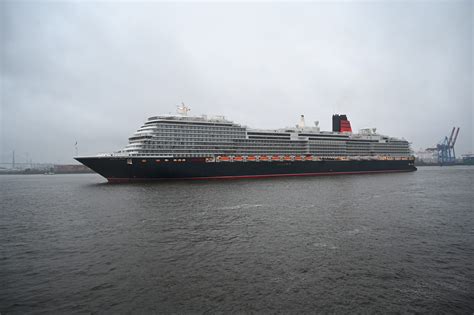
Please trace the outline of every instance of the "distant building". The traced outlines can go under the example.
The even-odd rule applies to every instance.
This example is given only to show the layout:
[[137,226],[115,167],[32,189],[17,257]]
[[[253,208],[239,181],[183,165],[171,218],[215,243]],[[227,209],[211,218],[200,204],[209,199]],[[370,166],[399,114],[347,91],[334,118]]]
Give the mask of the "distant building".
[[76,164],[72,165],[54,165],[54,167],[53,169],[54,173],[59,174],[63,173],[64,174],[69,173],[67,174],[74,173],[91,173],[92,171],[87,167],[83,165],[79,165]]
[[474,165],[474,154],[466,154],[462,156],[462,160],[463,164],[470,165]]
[[438,161],[437,157],[437,153],[436,151],[428,150],[424,150],[420,149],[419,151],[415,152],[415,156],[417,160],[422,162],[425,163],[437,163]]

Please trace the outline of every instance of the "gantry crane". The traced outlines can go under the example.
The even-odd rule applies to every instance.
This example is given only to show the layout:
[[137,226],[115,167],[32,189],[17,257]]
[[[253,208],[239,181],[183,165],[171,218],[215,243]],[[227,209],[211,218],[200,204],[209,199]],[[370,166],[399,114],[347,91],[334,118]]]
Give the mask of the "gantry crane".
[[453,127],[452,131],[448,139],[447,136],[437,144],[436,148],[432,148],[431,150],[436,150],[438,154],[438,162],[440,165],[453,164],[456,159],[454,145],[455,145],[460,128]]

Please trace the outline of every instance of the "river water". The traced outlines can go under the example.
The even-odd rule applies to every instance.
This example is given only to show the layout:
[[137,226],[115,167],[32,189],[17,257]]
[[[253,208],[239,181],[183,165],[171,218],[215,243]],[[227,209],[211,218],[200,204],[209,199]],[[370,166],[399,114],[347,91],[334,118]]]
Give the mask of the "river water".
[[300,313],[368,313],[407,312],[472,314],[474,310],[474,167],[421,167],[413,173],[243,180],[178,181],[148,184],[106,184],[104,179],[96,174],[0,176],[0,313],[71,313],[110,312],[213,313],[217,312]]

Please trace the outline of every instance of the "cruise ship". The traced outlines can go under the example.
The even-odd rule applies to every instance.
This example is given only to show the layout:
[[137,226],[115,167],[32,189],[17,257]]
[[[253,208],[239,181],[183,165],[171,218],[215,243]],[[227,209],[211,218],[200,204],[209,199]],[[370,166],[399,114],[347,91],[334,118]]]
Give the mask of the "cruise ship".
[[129,139],[128,145],[123,149],[113,153],[94,156],[75,157],[76,160],[90,168],[113,183],[139,181],[179,179],[210,179],[332,175],[391,172],[404,172],[415,171],[414,158],[408,141],[379,134],[375,128],[363,129],[353,134],[351,124],[346,115],[335,114],[332,118],[332,131],[321,131],[317,121],[311,126],[307,126],[303,114],[297,126],[271,130],[251,129],[229,120],[222,116],[213,117],[187,115],[190,109],[182,103],[177,110],[177,114],[162,115],[150,117]]

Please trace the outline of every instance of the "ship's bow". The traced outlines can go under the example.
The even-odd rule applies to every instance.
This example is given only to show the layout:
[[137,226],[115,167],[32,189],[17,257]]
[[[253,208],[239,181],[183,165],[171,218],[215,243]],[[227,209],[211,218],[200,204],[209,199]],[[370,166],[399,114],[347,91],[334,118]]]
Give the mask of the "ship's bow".
[[109,180],[116,178],[129,178],[130,174],[129,175],[130,171],[127,167],[127,158],[123,157],[74,157],[74,159],[86,166],[95,172],[99,174]]

